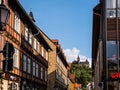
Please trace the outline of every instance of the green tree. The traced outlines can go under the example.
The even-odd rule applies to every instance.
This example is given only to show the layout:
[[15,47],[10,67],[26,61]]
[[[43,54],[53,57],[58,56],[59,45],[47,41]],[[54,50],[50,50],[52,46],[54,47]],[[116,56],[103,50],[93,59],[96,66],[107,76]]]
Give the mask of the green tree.
[[86,85],[90,82],[92,82],[92,69],[88,67],[84,66],[82,66],[79,64],[72,64],[72,70],[71,68],[73,74],[74,73],[76,75],[76,79],[74,80],[78,83],[81,83],[82,84],[82,88],[86,88]]

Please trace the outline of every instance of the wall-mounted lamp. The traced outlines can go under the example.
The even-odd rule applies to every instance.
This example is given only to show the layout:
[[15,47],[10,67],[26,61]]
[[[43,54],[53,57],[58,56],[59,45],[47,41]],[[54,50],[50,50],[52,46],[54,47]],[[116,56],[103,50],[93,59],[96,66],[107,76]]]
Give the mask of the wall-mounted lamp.
[[6,26],[8,19],[10,15],[10,10],[9,12],[8,8],[5,8],[7,7],[3,4],[3,0],[2,0],[0,6],[0,28],[4,28]]

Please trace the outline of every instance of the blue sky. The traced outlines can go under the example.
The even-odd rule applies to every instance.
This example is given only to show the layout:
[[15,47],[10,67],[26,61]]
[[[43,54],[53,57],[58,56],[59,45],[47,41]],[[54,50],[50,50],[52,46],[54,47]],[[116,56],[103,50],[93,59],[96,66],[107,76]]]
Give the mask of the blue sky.
[[61,46],[67,54],[65,55],[71,55],[66,52],[68,52],[72,54],[76,54],[73,56],[75,56],[74,58],[78,55],[85,58],[91,58],[92,40],[92,21],[93,7],[99,3],[99,0],[19,0],[22,5],[29,14],[30,9],[32,9],[33,14],[36,21],[36,25],[41,28],[41,29],[46,35],[52,39],[58,39]]

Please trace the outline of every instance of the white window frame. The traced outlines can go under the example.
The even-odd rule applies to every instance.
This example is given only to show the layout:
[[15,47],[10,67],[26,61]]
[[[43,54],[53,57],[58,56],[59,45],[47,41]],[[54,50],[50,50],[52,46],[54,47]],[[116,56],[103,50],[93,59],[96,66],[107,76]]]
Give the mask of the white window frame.
[[48,51],[46,51],[46,60],[48,60]]
[[33,34],[29,33],[29,42],[32,46],[32,35]]
[[24,28],[25,40],[28,41],[29,34],[28,30],[28,26],[26,24]]
[[19,61],[19,50],[15,48],[15,52],[13,56],[13,67],[19,68],[19,63],[18,65]]
[[36,45],[37,41],[35,37],[34,39],[34,48],[36,51]]
[[44,56],[44,47],[42,45],[42,56]]
[[38,53],[39,51],[39,43],[36,39],[36,49]]
[[17,31],[20,35],[20,18],[16,12],[14,15],[14,27],[15,31]]

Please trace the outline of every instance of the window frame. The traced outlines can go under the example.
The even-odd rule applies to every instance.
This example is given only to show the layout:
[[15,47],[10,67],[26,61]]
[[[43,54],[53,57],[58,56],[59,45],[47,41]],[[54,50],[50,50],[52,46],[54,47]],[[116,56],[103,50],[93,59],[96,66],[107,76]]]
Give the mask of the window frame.
[[20,17],[15,11],[14,16],[14,30],[18,33],[20,34]]
[[19,50],[17,48],[13,48],[15,49],[15,52],[13,56],[13,67],[18,68],[19,68],[19,63],[18,65],[19,61]]

